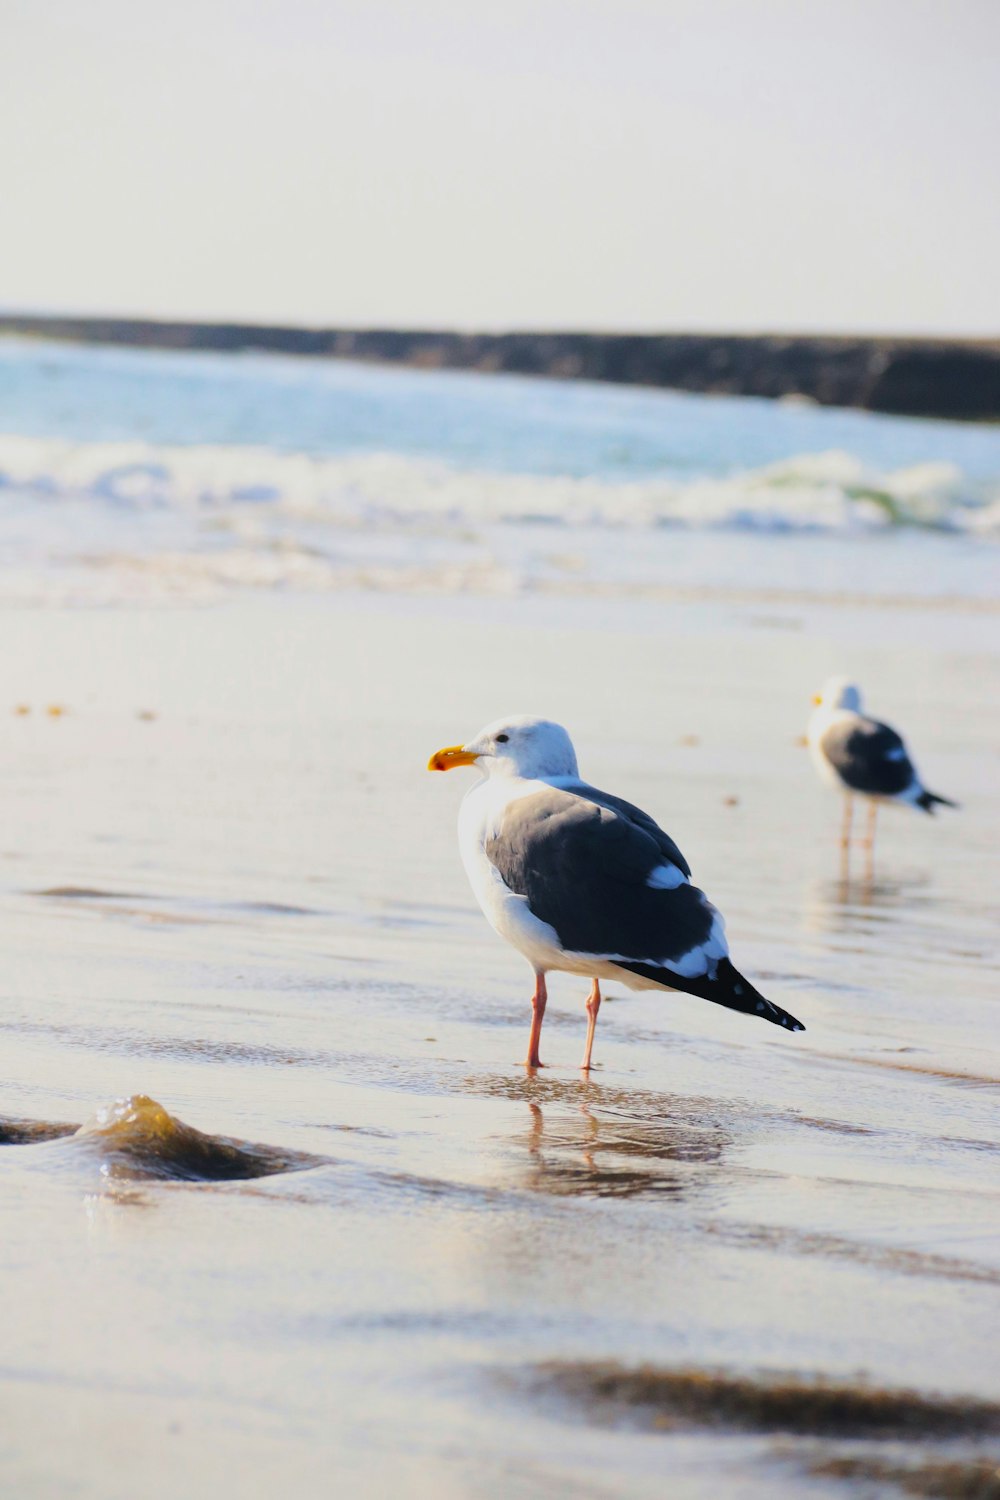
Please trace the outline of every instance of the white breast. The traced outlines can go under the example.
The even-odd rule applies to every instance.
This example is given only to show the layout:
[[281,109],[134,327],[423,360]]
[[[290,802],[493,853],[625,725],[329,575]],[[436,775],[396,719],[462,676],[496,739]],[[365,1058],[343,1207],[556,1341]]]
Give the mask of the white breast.
[[846,791],[845,784],[823,750],[821,743],[822,738],[830,727],[836,722],[853,720],[858,717],[849,710],[831,710],[820,707],[812,714],[809,721],[807,733],[807,740],[811,758],[815,768],[820,777],[829,787],[840,792]]
[[485,853],[485,844],[495,836],[505,808],[513,801],[544,789],[546,783],[532,780],[500,778],[485,780],[470,790],[461,804],[458,823],[459,845],[464,866],[477,901],[494,930],[523,954],[538,972],[567,967],[566,958],[554,928],[533,915],[525,898],[510,891]]

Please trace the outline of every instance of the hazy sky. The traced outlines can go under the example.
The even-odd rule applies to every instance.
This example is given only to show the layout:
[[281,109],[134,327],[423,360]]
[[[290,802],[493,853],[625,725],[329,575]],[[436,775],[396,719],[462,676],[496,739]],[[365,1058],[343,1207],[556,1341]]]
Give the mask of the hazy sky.
[[322,323],[485,327],[756,328],[1000,333],[1000,0],[447,0],[0,0],[0,306]]

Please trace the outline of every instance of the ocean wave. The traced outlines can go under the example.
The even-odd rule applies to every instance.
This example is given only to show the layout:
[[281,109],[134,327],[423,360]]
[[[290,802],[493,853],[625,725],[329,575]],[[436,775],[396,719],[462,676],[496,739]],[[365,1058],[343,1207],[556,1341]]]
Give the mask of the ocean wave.
[[672,527],[757,531],[862,532],[907,526],[985,536],[1000,536],[1000,488],[972,482],[957,466],[937,461],[880,473],[844,451],[805,454],[749,471],[692,478],[669,476],[626,481],[485,472],[387,453],[323,456],[250,446],[158,446],[135,442],[85,443],[0,434],[0,489],[37,502],[89,501],[114,514],[172,513],[238,531],[255,516],[350,530],[462,528],[509,524],[641,529]]

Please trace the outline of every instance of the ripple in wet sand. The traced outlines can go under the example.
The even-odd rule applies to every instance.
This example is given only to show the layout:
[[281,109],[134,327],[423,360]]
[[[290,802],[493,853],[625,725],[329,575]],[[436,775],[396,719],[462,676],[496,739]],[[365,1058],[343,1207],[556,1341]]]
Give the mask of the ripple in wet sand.
[[977,1262],[897,1246],[866,1242],[835,1235],[780,1226],[719,1221],[706,1224],[705,1232],[735,1246],[781,1251],[799,1256],[814,1255],[848,1261],[885,1270],[894,1274],[979,1283],[989,1285],[1000,1285],[1000,1270]]
[[45,898],[69,900],[115,900],[128,899],[137,900],[146,898],[133,893],[106,890],[94,887],[71,885],[61,885],[30,892],[30,894]]
[[316,908],[268,900],[210,901],[184,901],[148,893],[127,892],[73,884],[64,884],[28,892],[38,898],[67,902],[79,902],[100,911],[105,915],[170,925],[217,925],[249,917],[303,917],[324,915]]

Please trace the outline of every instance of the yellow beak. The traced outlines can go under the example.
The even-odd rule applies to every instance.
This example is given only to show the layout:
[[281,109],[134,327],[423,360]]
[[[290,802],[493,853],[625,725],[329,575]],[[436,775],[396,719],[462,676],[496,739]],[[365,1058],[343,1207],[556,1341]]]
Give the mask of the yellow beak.
[[443,748],[437,751],[429,760],[427,769],[433,771],[446,771],[461,766],[473,765],[477,758],[474,754],[470,754],[461,745]]
[[820,706],[823,700],[821,694],[814,694],[812,698],[812,702],[814,706]]

